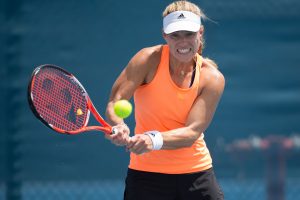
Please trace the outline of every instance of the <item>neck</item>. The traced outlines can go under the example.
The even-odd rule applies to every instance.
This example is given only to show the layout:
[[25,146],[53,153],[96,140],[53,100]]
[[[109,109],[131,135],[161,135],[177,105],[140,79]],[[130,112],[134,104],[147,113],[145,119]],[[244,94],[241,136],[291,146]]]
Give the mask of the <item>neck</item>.
[[173,75],[185,76],[190,75],[194,72],[196,67],[195,68],[196,62],[195,63],[194,59],[189,62],[181,62],[174,59],[170,59],[169,63],[170,71]]

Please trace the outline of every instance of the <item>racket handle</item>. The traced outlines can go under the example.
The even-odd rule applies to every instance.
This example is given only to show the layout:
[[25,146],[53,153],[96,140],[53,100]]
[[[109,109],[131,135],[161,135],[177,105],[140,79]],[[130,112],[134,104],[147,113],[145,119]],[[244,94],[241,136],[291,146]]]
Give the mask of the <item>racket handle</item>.
[[111,135],[112,134],[118,133],[117,132],[117,128],[116,127],[112,127]]

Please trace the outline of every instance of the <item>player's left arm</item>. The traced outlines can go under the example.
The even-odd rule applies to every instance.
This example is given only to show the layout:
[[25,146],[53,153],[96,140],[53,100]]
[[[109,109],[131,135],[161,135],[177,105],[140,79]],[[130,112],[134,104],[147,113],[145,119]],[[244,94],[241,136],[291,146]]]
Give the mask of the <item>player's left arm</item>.
[[200,82],[205,84],[195,102],[188,116],[185,127],[179,129],[175,129],[167,132],[162,132],[164,143],[162,149],[175,149],[179,148],[188,147],[192,145],[208,127],[212,120],[220,99],[223,93],[225,84],[225,79],[223,75],[215,67],[208,67],[201,72],[203,76],[202,77]]
[[[214,67],[209,65],[204,67],[201,71],[200,82],[204,86],[199,90],[199,94],[194,103],[187,118],[186,122],[185,127],[179,128],[164,132],[160,132],[163,138],[163,144],[162,149],[177,149],[191,146],[204,132],[207,128],[211,122],[223,92],[225,84],[225,79],[221,72]],[[149,136],[142,134],[137,134],[131,141],[129,145],[129,150],[137,154],[144,153],[152,150],[152,142]]]

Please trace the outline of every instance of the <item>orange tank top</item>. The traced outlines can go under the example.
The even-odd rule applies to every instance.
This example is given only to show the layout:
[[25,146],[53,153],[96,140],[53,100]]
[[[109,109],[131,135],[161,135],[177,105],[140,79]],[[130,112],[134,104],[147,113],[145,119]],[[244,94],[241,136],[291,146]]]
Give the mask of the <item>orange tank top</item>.
[[[192,86],[186,89],[180,88],[174,83],[171,77],[169,69],[169,49],[167,45],[164,45],[162,51],[161,60],[156,73],[152,81],[145,85],[140,86],[134,93],[135,109],[135,119],[136,121],[135,134],[140,134],[152,130],[157,130],[162,132],[177,128],[184,127],[189,112],[198,94],[200,70],[202,63],[202,57],[197,54],[197,62],[195,76]],[[142,171],[163,173],[170,174],[174,174],[191,173],[205,170],[212,167],[212,160],[204,140],[204,135],[203,132],[191,147],[177,149],[175,150],[156,150],[140,155],[132,154],[131,152],[129,168]]]

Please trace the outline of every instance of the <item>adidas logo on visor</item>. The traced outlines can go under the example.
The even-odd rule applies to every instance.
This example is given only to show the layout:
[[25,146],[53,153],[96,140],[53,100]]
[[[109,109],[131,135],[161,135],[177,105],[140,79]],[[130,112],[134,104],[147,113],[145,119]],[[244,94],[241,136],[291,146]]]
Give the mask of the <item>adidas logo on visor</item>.
[[201,21],[200,16],[192,12],[188,11],[175,11],[171,13],[164,17],[163,22],[163,29],[166,34],[182,30],[183,31],[187,31],[196,32],[200,29],[201,25]]
[[177,18],[178,19],[185,19],[186,18],[182,12]]

